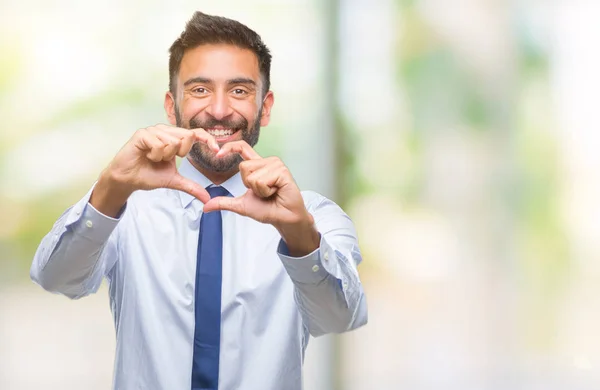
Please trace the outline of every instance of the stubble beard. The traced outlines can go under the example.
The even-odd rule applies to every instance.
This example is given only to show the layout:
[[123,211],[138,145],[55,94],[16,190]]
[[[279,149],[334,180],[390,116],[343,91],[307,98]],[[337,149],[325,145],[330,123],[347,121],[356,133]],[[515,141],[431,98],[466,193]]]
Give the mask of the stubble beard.
[[[256,145],[259,139],[260,131],[260,119],[262,115],[262,106],[258,113],[252,127],[248,127],[248,121],[242,117],[238,120],[217,120],[213,118],[203,121],[194,118],[190,119],[187,127],[183,122],[178,107],[176,107],[176,121],[178,127],[192,129],[199,128],[208,129],[220,126],[241,132],[241,139],[245,141],[252,147]],[[221,173],[232,172],[237,172],[239,168],[239,164],[243,161],[242,157],[237,153],[222,157],[217,158],[215,152],[202,142],[198,142],[193,145],[188,155],[197,167],[210,171]]]

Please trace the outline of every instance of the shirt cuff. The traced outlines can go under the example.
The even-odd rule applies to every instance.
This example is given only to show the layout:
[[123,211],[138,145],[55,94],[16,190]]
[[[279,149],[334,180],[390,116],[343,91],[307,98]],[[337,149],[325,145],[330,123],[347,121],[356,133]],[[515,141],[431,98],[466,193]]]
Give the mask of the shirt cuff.
[[75,206],[75,213],[80,216],[77,220],[72,223],[71,227],[75,234],[87,238],[92,241],[99,243],[106,242],[121,219],[126,209],[126,204],[119,213],[118,218],[114,218],[107,216],[100,212],[91,205],[88,198],[85,204],[80,203]]
[[295,282],[305,284],[318,284],[332,274],[328,269],[330,254],[329,256],[330,248],[321,235],[319,248],[308,254],[302,257],[290,257],[288,248],[282,238],[278,246],[277,253],[291,279]]

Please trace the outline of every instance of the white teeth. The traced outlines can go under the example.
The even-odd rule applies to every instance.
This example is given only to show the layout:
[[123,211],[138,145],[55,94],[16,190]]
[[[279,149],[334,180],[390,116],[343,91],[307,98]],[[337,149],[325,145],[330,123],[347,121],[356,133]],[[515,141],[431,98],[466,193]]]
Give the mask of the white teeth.
[[215,137],[221,137],[233,135],[234,131],[230,129],[210,129],[209,128],[208,133]]

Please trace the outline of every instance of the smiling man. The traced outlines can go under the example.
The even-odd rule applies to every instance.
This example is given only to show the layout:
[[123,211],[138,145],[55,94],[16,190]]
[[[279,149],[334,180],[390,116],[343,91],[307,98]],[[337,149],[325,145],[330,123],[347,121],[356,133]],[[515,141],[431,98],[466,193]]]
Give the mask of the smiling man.
[[[352,221],[336,204],[315,192],[301,192],[284,163],[278,157],[261,158],[252,147],[258,142],[260,127],[268,125],[275,97],[270,90],[270,52],[256,33],[237,21],[196,12],[170,50],[170,85],[165,97],[165,109],[171,125],[161,124],[137,130],[101,174],[90,192],[62,215],[38,247],[31,269],[31,278],[45,289],[76,299],[97,291],[103,279],[107,278],[117,338],[114,379],[114,389],[255,389],[274,390],[302,388],[302,364],[309,337],[352,330],[367,323],[366,301],[357,270],[361,257]],[[179,169],[176,165],[176,156],[183,157]]]

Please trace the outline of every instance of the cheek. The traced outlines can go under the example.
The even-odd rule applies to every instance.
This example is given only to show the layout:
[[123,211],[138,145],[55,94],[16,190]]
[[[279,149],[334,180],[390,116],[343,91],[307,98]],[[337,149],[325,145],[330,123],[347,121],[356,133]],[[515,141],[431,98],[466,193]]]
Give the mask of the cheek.
[[180,108],[180,111],[184,120],[186,121],[196,116],[206,108],[208,101],[200,99],[195,99],[189,98],[191,99],[184,99]]
[[256,120],[258,112],[259,111],[254,101],[241,101],[233,104],[232,105],[233,110],[243,117],[251,124]]

